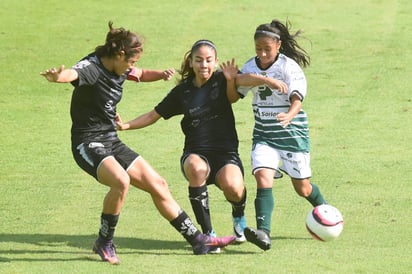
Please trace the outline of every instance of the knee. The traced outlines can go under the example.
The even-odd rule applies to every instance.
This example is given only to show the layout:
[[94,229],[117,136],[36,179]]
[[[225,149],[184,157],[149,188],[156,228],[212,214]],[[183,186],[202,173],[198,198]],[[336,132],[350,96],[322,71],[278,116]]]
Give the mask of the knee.
[[118,192],[121,196],[125,196],[127,193],[129,189],[130,185],[130,180],[129,176],[119,176],[121,177],[115,178],[116,183],[112,185],[112,189]]
[[273,187],[274,177],[275,171],[270,169],[259,169],[261,170],[257,170],[254,174],[255,179],[257,184],[257,188],[271,188]]
[[246,192],[245,186],[241,183],[234,185],[226,185],[221,188],[227,200],[234,202],[239,202],[243,199]]
[[159,176],[155,181],[154,179],[153,181],[149,187],[148,190],[152,196],[161,197],[165,197],[165,196],[170,194],[170,192],[167,181],[162,177]]
[[297,194],[302,197],[305,198],[309,197],[309,196],[311,192],[312,191],[308,191],[304,189],[298,189],[300,190],[296,190]]
[[157,184],[161,189],[168,189],[168,184],[166,180],[162,177],[160,177],[159,179],[158,177]]
[[209,169],[206,163],[200,157],[196,156],[191,156],[185,161],[184,166],[185,175],[189,178],[187,179],[201,180],[201,181],[205,180],[208,175]]
[[293,180],[294,189],[298,195],[305,198],[309,197],[312,191],[312,186],[308,180]]

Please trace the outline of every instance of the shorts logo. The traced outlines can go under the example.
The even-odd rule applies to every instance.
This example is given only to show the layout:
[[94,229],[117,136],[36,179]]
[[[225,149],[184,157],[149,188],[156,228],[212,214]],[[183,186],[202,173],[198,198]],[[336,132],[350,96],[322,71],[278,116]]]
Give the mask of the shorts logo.
[[90,166],[94,166],[94,164],[92,160],[89,156],[86,151],[85,145],[86,144],[82,143],[78,145],[77,148],[79,151],[79,153],[82,157]]

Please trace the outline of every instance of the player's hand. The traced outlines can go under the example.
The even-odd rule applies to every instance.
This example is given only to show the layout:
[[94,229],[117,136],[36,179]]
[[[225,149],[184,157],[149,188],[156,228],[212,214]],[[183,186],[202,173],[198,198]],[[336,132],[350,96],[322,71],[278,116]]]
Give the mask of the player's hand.
[[284,82],[283,81],[268,77],[266,81],[267,81],[266,85],[270,88],[272,89],[276,89],[280,92],[286,94],[288,91],[288,87],[286,83]]
[[163,71],[163,80],[167,81],[171,80],[174,74],[175,74],[175,70],[174,68],[170,68]]
[[120,115],[117,112],[115,118],[116,125],[118,130],[120,130],[120,131],[125,129],[125,128]]
[[231,61],[222,62],[224,63],[220,64],[220,67],[224,75],[227,80],[231,80],[235,79],[238,73],[238,67],[235,63],[235,59],[233,57]]
[[59,69],[54,68],[48,69],[45,71],[40,73],[40,75],[44,76],[49,82],[57,82],[59,78],[60,73],[64,70],[64,65],[61,65]]
[[290,123],[293,117],[289,117],[291,116],[287,113],[285,113],[281,112],[283,113],[278,113],[278,116],[277,114],[276,118],[280,123],[283,128],[286,128]]

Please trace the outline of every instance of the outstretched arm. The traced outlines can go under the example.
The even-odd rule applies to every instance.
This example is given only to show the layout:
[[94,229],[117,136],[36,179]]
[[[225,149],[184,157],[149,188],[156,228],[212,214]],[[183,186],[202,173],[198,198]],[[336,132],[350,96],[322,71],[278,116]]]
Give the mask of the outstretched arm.
[[49,82],[53,82],[64,83],[72,82],[78,78],[78,74],[76,70],[72,69],[66,69],[65,70],[64,65],[61,65],[59,69],[54,68],[48,69],[45,71],[40,73],[40,75],[44,76]]
[[235,63],[235,59],[233,57],[231,61],[223,62],[220,66],[225,77],[227,82],[227,95],[229,102],[233,103],[237,101],[240,97],[241,96],[237,93],[236,84],[236,78],[238,74],[238,67]]
[[118,130],[123,130],[136,129],[143,128],[152,124],[159,120],[161,116],[153,109],[152,111],[146,113],[141,115],[134,119],[126,123],[123,123],[120,115],[118,113],[116,116],[116,123]]
[[239,74],[236,78],[236,86],[247,86],[251,87],[263,85],[267,85],[269,88],[276,89],[283,93],[287,93],[288,89],[287,84],[282,81],[269,77],[261,76],[263,75],[253,74]]
[[127,79],[130,80],[138,82],[151,82],[153,81],[164,80],[166,81],[171,80],[175,72],[175,69],[171,68],[169,68],[165,70],[160,70],[144,69],[136,68],[134,67],[129,74]]

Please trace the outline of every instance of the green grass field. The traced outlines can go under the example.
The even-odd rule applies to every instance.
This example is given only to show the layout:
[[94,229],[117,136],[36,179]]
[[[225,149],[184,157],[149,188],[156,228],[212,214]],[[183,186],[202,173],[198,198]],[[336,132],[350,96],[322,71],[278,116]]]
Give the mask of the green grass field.
[[[407,0],[323,1],[174,1],[79,1],[1,0],[0,5],[0,111],[1,121],[0,166],[0,273],[410,273],[412,265],[411,222],[412,135],[411,54],[412,4]],[[295,194],[287,177],[280,180],[275,185],[276,208],[272,220],[272,249],[265,253],[250,243],[227,247],[221,255],[193,256],[190,248],[183,239],[156,210],[147,194],[134,188],[129,192],[116,233],[116,241],[122,264],[114,267],[102,262],[90,251],[98,230],[102,200],[107,190],[78,168],[71,157],[69,104],[72,90],[70,85],[49,84],[38,73],[47,68],[64,64],[69,67],[104,41],[108,21],[141,33],[145,38],[145,52],[138,64],[142,67],[160,69],[179,66],[183,56],[195,40],[206,38],[216,42],[220,61],[235,57],[240,66],[254,54],[253,33],[258,24],[269,22],[274,18],[290,19],[294,30],[301,28],[311,42],[300,40],[312,58],[312,65],[307,69],[308,95],[303,105],[309,116],[311,129],[313,181],[319,185],[326,199],[342,211],[345,221],[344,232],[335,242],[323,243],[313,240],[306,231],[304,221],[311,206]],[[178,168],[183,141],[178,117],[141,130],[119,133],[122,139],[147,159],[168,181],[173,195],[183,208],[194,218],[187,195],[187,185]],[[175,85],[173,81],[138,84],[127,83],[119,110],[125,121],[151,109]],[[249,194],[246,214],[250,225],[255,226],[253,201],[255,194],[255,183],[250,171],[250,151],[253,120],[249,96],[234,105],[240,141],[240,151],[246,170],[245,178]],[[218,190],[212,186],[210,190],[212,215],[215,228],[220,235],[232,233],[230,207]]]

